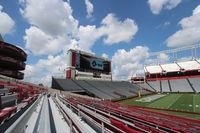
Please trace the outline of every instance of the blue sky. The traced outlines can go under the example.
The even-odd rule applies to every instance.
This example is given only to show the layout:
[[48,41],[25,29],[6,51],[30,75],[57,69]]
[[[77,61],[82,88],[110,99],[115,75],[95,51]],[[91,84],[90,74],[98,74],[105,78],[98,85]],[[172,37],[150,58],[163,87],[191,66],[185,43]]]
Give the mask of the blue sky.
[[[1,27],[0,31],[5,41],[16,44],[24,49],[28,52],[28,57],[27,66],[25,72],[25,80],[33,82],[44,82],[49,85],[52,75],[63,74],[66,67],[66,51],[70,48],[75,48],[95,53],[96,55],[108,57],[113,63],[113,74],[116,79],[123,79],[141,72],[142,70],[145,58],[149,58],[149,53],[194,44],[200,42],[200,5],[200,0],[111,0],[26,0],[10,1],[4,0],[0,0],[0,20],[5,20],[0,22]],[[159,57],[163,60],[169,60],[168,55],[162,55]]]

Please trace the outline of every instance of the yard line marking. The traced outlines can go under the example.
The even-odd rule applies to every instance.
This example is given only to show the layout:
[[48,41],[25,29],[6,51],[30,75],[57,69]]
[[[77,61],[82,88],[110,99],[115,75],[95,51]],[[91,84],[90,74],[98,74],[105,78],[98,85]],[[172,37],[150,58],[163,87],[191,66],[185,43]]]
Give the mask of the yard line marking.
[[184,95],[182,94],[178,96],[176,97],[178,97],[175,102],[173,102],[168,106],[167,107],[168,110],[173,104],[175,104],[180,97]]
[[193,112],[195,112],[195,106],[196,108],[195,102],[195,98],[196,94],[194,94],[193,97]]

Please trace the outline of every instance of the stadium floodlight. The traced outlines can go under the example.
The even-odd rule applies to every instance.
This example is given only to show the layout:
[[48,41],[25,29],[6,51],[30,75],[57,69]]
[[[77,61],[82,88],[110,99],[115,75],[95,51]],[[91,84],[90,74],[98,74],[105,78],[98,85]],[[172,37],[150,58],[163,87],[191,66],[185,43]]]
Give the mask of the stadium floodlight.
[[177,56],[176,53],[179,52],[187,50],[191,50],[192,54],[192,57],[196,57],[196,49],[199,48],[200,48],[200,44],[195,44],[193,45],[185,46],[178,48],[166,50],[161,51],[157,52],[153,52],[148,55],[151,56],[157,56],[163,53],[166,54],[175,54],[173,55]]

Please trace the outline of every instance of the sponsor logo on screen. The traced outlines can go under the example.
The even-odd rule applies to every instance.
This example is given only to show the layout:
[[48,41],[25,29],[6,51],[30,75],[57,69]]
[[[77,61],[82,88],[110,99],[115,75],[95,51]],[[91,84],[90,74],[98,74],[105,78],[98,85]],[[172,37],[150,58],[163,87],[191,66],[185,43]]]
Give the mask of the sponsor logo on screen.
[[90,60],[90,66],[95,69],[103,70],[104,68],[103,61],[95,60]]

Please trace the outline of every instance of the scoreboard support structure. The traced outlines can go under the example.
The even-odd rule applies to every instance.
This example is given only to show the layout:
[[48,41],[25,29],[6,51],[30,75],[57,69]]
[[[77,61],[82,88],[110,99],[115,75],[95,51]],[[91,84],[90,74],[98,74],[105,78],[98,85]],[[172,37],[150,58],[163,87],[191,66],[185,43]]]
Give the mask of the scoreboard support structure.
[[67,61],[67,66],[68,64],[66,71],[66,79],[72,79],[77,80],[81,79],[97,80],[112,80],[111,65],[111,61],[107,59],[102,57],[98,57],[92,54],[78,50],[69,49],[67,53],[68,58]]

